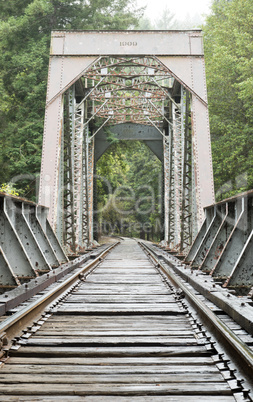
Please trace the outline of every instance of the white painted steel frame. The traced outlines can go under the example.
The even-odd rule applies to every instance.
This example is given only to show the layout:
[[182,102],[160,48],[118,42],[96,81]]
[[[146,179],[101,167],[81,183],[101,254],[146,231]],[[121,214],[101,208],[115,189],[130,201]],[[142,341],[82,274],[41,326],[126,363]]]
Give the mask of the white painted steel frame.
[[[51,50],[49,69],[48,86],[41,171],[39,202],[50,208],[49,218],[53,228],[57,230],[57,219],[59,215],[57,211],[58,197],[61,192],[60,185],[61,153],[63,126],[63,94],[69,88],[84,74],[94,62],[104,55],[150,56],[154,57],[167,68],[171,75],[191,93],[192,100],[193,170],[196,200],[196,227],[200,227],[204,217],[203,208],[214,202],[214,192],[210,138],[205,77],[205,73],[202,36],[200,31],[107,31],[102,32],[92,31],[75,32],[57,31],[52,33]],[[93,184],[94,143],[86,144],[86,162],[81,163],[78,154],[78,145],[83,149],[84,144],[79,144],[81,140],[76,138],[76,150],[75,155],[76,173],[79,168],[79,175],[86,163],[88,175],[86,179],[87,188],[83,187],[84,191],[83,198],[89,215],[85,217],[80,212],[82,200],[80,198],[81,182],[79,186],[76,175],[75,202],[75,218],[77,227],[83,224],[83,229],[78,229],[78,241],[80,248],[86,244],[84,231],[88,226],[88,242],[92,242],[92,212]],[[180,174],[174,192],[176,206],[180,197]],[[166,223],[165,239],[169,238],[168,230],[172,222]],[[174,145],[182,153],[179,137]],[[174,229],[174,246],[178,239],[177,231]],[[168,178],[165,179],[165,190],[167,199]],[[168,207],[165,202],[165,217],[169,214]],[[169,171],[166,164],[165,174]],[[180,121],[182,133],[182,118]],[[168,158],[165,154],[166,163]],[[174,226],[179,224],[174,222]]]

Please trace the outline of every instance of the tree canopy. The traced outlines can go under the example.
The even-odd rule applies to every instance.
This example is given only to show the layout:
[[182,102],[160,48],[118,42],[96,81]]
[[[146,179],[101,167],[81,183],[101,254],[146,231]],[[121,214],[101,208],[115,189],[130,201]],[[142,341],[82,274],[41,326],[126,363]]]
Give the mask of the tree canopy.
[[214,0],[211,15],[207,17],[206,25],[203,27],[204,31],[205,57],[211,131],[216,197],[219,199],[253,188],[253,168],[252,164],[253,156],[253,80],[252,72],[253,38],[253,4],[251,0]]
[[0,175],[0,183],[12,181],[17,187],[24,189],[24,195],[33,198],[35,194],[34,182],[39,174],[41,155],[44,113],[46,93],[50,38],[51,31],[59,29],[126,29],[134,27],[142,13],[142,9],[137,9],[134,0],[73,0],[14,0],[0,2],[0,124],[1,128],[0,135],[1,148],[0,159],[1,168]]

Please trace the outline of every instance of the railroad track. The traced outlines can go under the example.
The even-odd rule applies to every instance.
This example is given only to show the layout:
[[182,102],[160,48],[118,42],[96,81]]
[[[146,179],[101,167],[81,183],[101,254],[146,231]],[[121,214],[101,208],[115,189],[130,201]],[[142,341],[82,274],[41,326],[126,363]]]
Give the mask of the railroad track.
[[[207,316],[204,324],[200,321],[199,312],[196,312],[189,301],[190,287],[180,289],[173,276],[169,279],[167,270],[147,248],[143,250],[137,242],[129,239],[116,246],[103,260],[100,256],[82,272],[82,267],[66,280],[69,284],[62,283],[47,297],[45,293],[31,303],[27,302],[13,310],[12,315],[0,323],[3,343],[8,343],[10,336],[22,328],[30,320],[24,318],[36,310],[36,321],[23,331],[14,341],[3,347],[2,363],[0,369],[0,401],[53,401],[57,400],[116,401],[247,401],[251,400],[248,390],[234,371],[234,362],[221,351],[219,341],[205,329]],[[249,352],[244,363],[247,367],[245,384],[252,373],[250,347],[244,345]],[[210,304],[205,306],[206,312],[216,313]],[[36,302],[40,304],[41,311],[37,311]],[[20,314],[22,322],[17,320]]]

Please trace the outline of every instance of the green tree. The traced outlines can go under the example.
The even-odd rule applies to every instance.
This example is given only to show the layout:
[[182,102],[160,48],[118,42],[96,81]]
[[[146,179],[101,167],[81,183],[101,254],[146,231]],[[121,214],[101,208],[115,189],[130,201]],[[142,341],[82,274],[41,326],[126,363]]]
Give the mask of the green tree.
[[175,19],[175,15],[171,12],[167,6],[165,6],[165,7],[163,10],[159,19],[155,21],[155,25],[156,29],[166,30],[170,29],[174,29],[178,27],[178,23]]
[[215,188],[218,199],[249,189],[253,187],[253,169],[252,165],[253,155],[253,90],[252,67],[253,41],[253,4],[251,0],[215,0],[212,7],[212,11],[204,27],[204,39],[210,119],[214,167]]
[[[101,178],[98,182],[98,197],[99,215],[98,220],[104,223],[103,228],[115,233],[130,236],[147,237],[159,238],[161,232],[155,233],[156,220],[160,220],[161,214],[161,178],[162,164],[143,142],[135,141],[121,141],[123,142],[114,143],[104,155],[99,160],[97,166],[97,173]],[[109,193],[108,188],[111,190]]]
[[11,1],[2,1],[0,5],[0,93],[1,97],[0,106],[0,138],[1,146],[0,161],[1,165],[0,182],[8,182],[12,180],[22,187],[28,186],[29,197],[35,194],[34,183],[31,183],[31,176],[35,182],[40,168],[44,112],[46,92],[50,39],[51,30],[64,29],[126,29],[135,27],[143,10],[135,8],[135,0],[92,0],[88,1],[74,0],[13,0]]

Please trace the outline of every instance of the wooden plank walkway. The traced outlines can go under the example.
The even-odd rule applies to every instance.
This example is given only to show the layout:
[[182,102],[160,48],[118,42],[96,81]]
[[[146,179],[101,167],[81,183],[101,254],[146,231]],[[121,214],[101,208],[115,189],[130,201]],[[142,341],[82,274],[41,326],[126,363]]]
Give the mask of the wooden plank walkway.
[[87,278],[85,282],[81,282],[70,295],[52,310],[52,314],[36,332],[23,336],[18,349],[10,351],[10,357],[7,362],[0,370],[0,400],[37,401],[48,400],[123,401],[203,401],[207,400],[228,402],[235,400],[228,384],[215,364],[210,351],[206,346],[206,340],[198,337],[192,326],[187,312],[171,291],[137,243],[132,240],[125,240],[113,250]]

